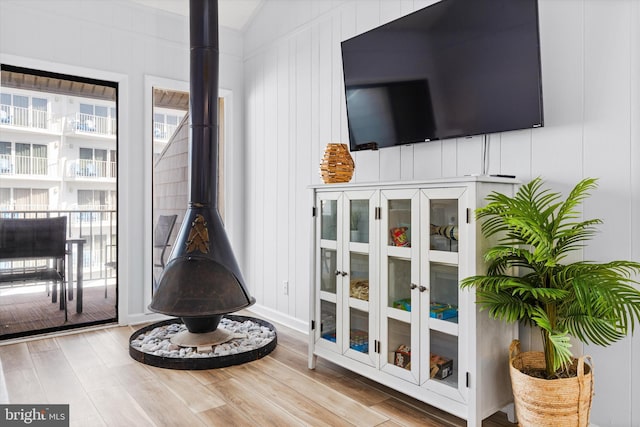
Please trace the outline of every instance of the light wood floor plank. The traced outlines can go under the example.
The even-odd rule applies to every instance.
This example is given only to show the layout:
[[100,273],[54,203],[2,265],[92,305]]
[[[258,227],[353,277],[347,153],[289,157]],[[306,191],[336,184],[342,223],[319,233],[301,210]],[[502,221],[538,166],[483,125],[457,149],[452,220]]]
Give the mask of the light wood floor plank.
[[99,330],[85,336],[87,340],[103,363],[108,367],[115,368],[120,366],[134,363],[133,359],[129,356],[128,351],[124,351],[120,341],[116,339],[106,330]]
[[316,402],[352,424],[360,426],[374,426],[387,420],[387,418],[352,399],[351,397],[338,393],[330,387],[322,383],[298,373],[284,364],[268,356],[267,358],[261,359],[262,363],[261,368],[264,372],[274,377],[278,377],[292,388],[301,394],[310,393]]
[[119,385],[92,390],[88,393],[90,398],[100,414],[106,425],[112,427],[126,427],[133,426],[140,427],[153,426],[155,425],[141,406],[130,396],[125,388]]
[[215,386],[211,385],[208,387],[213,389],[223,397],[227,403],[239,411],[245,416],[253,420],[255,426],[267,427],[268,426],[278,427],[285,426],[303,426],[305,425],[301,420],[273,405],[263,396],[254,392],[253,388],[245,384],[241,379],[232,378]]
[[216,427],[257,427],[256,422],[250,418],[246,416],[236,408],[229,404],[226,404],[222,406],[198,413],[198,415],[207,426]]
[[5,346],[0,346],[0,360],[2,363],[4,372],[5,371],[28,369],[33,369],[33,364],[31,360],[28,344],[23,342]]
[[29,369],[11,370],[3,370],[4,388],[6,391],[7,403],[16,404],[41,403],[47,403],[46,394],[39,381],[38,376],[34,368]]
[[162,382],[167,388],[171,388],[172,392],[181,399],[188,408],[195,413],[218,407],[224,405],[225,401],[201,383],[194,377],[190,375],[185,375],[184,371],[150,367],[154,376]]
[[153,422],[156,426],[163,427],[190,426],[204,426],[204,422],[185,406],[182,402],[174,393],[163,384],[155,379],[144,381],[128,385],[126,389],[127,391]]
[[64,354],[72,369],[86,391],[92,391],[119,385],[117,377],[113,375],[112,370],[103,363],[87,340],[85,334],[78,334],[76,335],[69,335],[56,338],[58,345]]
[[62,352],[56,345],[49,347],[56,349],[30,354],[40,383],[45,393],[46,403],[59,404],[69,404],[70,410],[71,425],[104,425],[102,419],[89,399],[85,390]]
[[308,425],[312,425],[316,427],[327,426],[341,426],[350,425],[341,418],[315,402],[313,392],[311,390],[306,394],[302,394],[292,388],[285,382],[280,381],[277,377],[273,377],[269,375],[265,375],[261,367],[261,361],[257,361],[244,366],[242,375],[237,376],[256,390],[255,391],[283,410],[293,415]]

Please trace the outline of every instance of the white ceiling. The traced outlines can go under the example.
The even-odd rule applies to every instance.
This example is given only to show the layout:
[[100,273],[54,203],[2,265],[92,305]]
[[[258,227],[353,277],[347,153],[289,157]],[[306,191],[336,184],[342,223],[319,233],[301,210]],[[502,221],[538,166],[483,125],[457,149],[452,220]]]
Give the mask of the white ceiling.
[[[252,17],[264,0],[218,0],[219,12],[219,25],[238,30],[243,30],[245,26]],[[189,16],[189,0],[129,0],[133,2],[185,16]]]

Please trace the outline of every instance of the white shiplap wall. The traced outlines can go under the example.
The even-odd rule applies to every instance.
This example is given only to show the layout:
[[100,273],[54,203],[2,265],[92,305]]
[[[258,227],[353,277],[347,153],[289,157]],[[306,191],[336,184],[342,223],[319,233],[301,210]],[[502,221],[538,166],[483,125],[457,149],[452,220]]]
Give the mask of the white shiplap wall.
[[[326,142],[348,142],[339,42],[434,2],[414,0],[308,0],[304,1],[268,0],[245,33],[245,119],[247,166],[247,217],[245,273],[258,301],[258,309],[271,311],[294,325],[303,326],[308,319],[310,222],[309,185],[319,183],[318,167]],[[523,181],[542,175],[554,189],[565,192],[584,176],[600,177],[600,187],[584,207],[585,217],[599,217],[605,221],[601,232],[584,252],[585,259],[600,261],[615,259],[640,260],[640,195],[640,134],[638,130],[640,119],[640,8],[638,0],[539,0],[545,128],[490,135],[489,173],[516,174]],[[355,153],[355,182],[409,180],[456,176],[481,172],[482,138],[475,137]],[[601,426],[640,426],[640,335],[605,349],[587,345],[584,350],[595,357],[596,387],[592,421]],[[526,345],[536,345],[536,339],[525,333]],[[284,281],[289,281],[289,296],[282,291]]]

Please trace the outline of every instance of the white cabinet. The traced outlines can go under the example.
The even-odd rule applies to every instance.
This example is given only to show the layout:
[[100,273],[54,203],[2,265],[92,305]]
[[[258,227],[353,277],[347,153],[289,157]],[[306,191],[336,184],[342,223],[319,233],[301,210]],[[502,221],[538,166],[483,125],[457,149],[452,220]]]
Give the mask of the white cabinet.
[[507,354],[509,343],[517,336],[517,326],[492,320],[476,306],[474,290],[460,290],[458,283],[464,277],[485,272],[482,256],[488,243],[482,237],[473,213],[491,191],[513,194],[516,183],[504,178],[470,177],[426,182],[329,185],[314,187],[314,230],[309,357],[309,368],[315,368],[315,359],[319,356],[467,420],[469,425],[476,425],[511,401]]

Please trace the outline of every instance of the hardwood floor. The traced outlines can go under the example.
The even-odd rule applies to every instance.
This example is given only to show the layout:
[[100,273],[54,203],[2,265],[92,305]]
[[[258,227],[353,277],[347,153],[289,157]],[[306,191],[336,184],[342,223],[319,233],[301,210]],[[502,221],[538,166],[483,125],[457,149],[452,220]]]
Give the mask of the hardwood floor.
[[[156,368],[136,362],[128,354],[129,336],[140,327],[116,327],[0,346],[0,403],[66,403],[70,404],[70,426],[253,426],[465,426],[464,421],[320,359],[316,370],[307,370],[307,343],[305,335],[276,324],[278,332],[278,346],[271,354],[259,360],[242,365],[206,371],[184,371]],[[512,426],[501,412],[484,421],[484,427]]]

